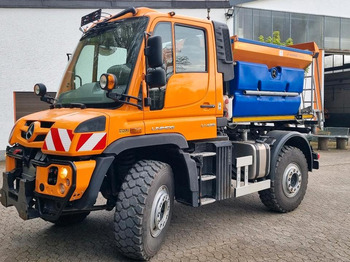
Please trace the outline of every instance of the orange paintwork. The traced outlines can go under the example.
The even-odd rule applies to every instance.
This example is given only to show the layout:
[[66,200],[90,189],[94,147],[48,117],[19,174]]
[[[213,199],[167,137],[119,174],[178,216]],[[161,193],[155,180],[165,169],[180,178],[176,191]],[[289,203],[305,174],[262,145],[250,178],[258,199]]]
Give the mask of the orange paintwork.
[[91,177],[96,165],[96,161],[94,160],[90,160],[88,161],[84,161],[74,162],[77,171],[76,178],[76,188],[71,198],[70,197],[70,201],[76,200],[81,198],[88,186],[90,182]]
[[[52,164],[50,166],[44,167],[39,166],[36,168],[36,172],[35,191],[41,194],[44,194],[52,196],[61,197],[65,197],[67,194],[72,185],[72,181],[73,173],[72,167],[68,165],[64,165]],[[56,185],[52,185],[48,184],[48,174],[51,167],[57,167],[58,169],[57,181]],[[63,194],[59,191],[59,184],[63,184],[65,188],[65,190]],[[66,176],[61,175],[62,171],[64,168],[68,171]],[[44,184],[44,189],[42,192],[40,189],[40,184]]]
[[[39,193],[62,198],[66,196],[73,183],[73,170],[71,166],[67,165],[52,164],[46,167],[37,166],[36,170],[36,174],[35,191]],[[73,162],[76,170],[76,188],[71,197],[70,201],[76,200],[81,198],[88,186],[93,172],[96,164],[96,160],[90,160],[86,161]],[[53,185],[48,184],[48,174],[51,167],[58,167],[57,184]],[[60,185],[63,184],[65,189],[64,193],[60,193]],[[44,189],[42,192],[40,189],[40,184],[44,184]],[[67,172],[63,171],[65,168]]]
[[[215,51],[216,49],[212,22],[207,20],[198,19],[175,15],[173,17],[156,12],[149,16],[156,18],[150,24],[150,31],[153,31],[158,22],[162,22],[166,21],[171,22],[173,32],[174,30],[174,25],[188,25],[193,27],[197,27],[205,31],[206,35],[207,61],[207,72],[189,73],[176,73],[176,59],[174,59],[174,73],[169,79],[166,87],[164,108],[160,110],[151,110],[148,106],[144,110],[144,116],[145,130],[146,134],[165,133],[178,133],[183,135],[187,140],[191,140],[213,138],[217,136],[216,121],[216,117],[220,117],[223,115],[222,102],[223,86],[221,73],[217,73],[216,55]],[[174,58],[176,50],[175,43],[173,34],[173,42]],[[214,106],[211,108],[201,108],[202,105],[209,105]],[[221,94],[218,99],[215,95],[219,93]],[[177,46],[181,46],[181,40]],[[147,91],[144,84],[144,92]]]
[[[43,111],[29,115],[20,119],[17,124],[10,140],[10,144],[18,143],[26,147],[38,148],[42,148],[44,142],[29,141],[22,137],[21,133],[28,131],[28,126],[25,125],[27,121],[47,121],[54,122],[51,128],[58,128],[70,130],[73,130],[73,139],[70,148],[68,152],[54,151],[46,150],[42,149],[43,153],[49,154],[71,156],[78,156],[96,154],[100,154],[103,152],[104,148],[100,150],[76,152],[76,150],[80,135],[85,133],[74,133],[75,128],[81,123],[87,120],[100,116],[106,116],[106,126],[107,140],[106,147],[119,138],[131,135],[130,130],[132,128],[137,128],[142,130],[137,135],[145,133],[142,118],[142,111],[130,111],[107,109],[80,109],[74,108],[70,109],[62,108],[60,109],[54,109]],[[49,132],[50,128],[41,128],[39,127],[35,129],[35,134],[33,135],[33,139],[38,135],[45,135]],[[110,121],[112,121],[113,125],[109,125]]]
[[313,57],[317,57],[320,51],[316,43],[314,42],[306,42],[308,43],[303,43],[291,45],[287,46],[290,47],[295,48],[303,50],[307,50],[313,52]]
[[320,55],[315,59],[314,60],[315,63],[314,64],[313,71],[314,69],[315,88],[314,99],[318,102],[314,104],[314,110],[321,112],[322,112],[323,108],[322,101],[323,78],[322,77],[323,72],[320,70],[322,70],[322,66],[323,60],[322,62],[323,54],[324,50],[319,50]]
[[286,50],[250,43],[240,42],[238,36],[234,36],[230,38],[234,41],[232,45],[233,56],[235,61],[242,61],[256,63],[266,64],[270,68],[278,66],[290,67],[297,68],[305,69],[312,61],[312,55]]
[[[175,15],[163,14],[147,8],[138,8],[137,16],[147,15],[150,21],[146,30],[151,33],[158,22],[170,21],[172,25],[177,24],[196,26],[204,30],[207,38],[207,58],[208,68],[206,73],[174,73],[169,80],[165,97],[165,104],[162,110],[151,111],[149,107],[145,107],[142,111],[133,106],[124,105],[118,109],[92,109],[64,108],[47,110],[29,115],[19,120],[10,139],[10,144],[18,143],[26,147],[42,148],[43,141],[35,142],[36,135],[46,135],[50,129],[35,127],[35,136],[29,141],[21,136],[28,130],[27,121],[45,121],[54,122],[52,128],[72,130],[74,134],[69,151],[53,151],[42,149],[43,153],[55,155],[67,156],[100,155],[108,145],[121,138],[129,136],[169,132],[182,134],[188,140],[211,138],[216,137],[216,117],[222,116],[222,96],[217,97],[217,94],[222,94],[222,76],[217,71],[215,48],[215,42],[212,23],[211,21]],[[74,133],[75,128],[84,121],[97,117],[102,115],[106,116],[106,126],[107,140],[105,148],[98,150],[77,152],[76,148],[81,134]],[[141,85],[144,98],[147,92],[144,80],[145,72],[144,42],[143,41],[130,84],[129,95],[137,97]],[[67,70],[71,70],[75,61],[71,61]],[[201,105],[213,105],[213,108],[201,108]],[[132,17],[131,13],[117,19]],[[130,99],[130,102],[137,103],[135,99]],[[61,88],[71,88],[62,84]],[[170,129],[163,128],[167,126],[174,126]]]
[[6,160],[5,158],[6,164],[5,171],[8,172],[16,168],[16,159],[12,157],[6,156]]

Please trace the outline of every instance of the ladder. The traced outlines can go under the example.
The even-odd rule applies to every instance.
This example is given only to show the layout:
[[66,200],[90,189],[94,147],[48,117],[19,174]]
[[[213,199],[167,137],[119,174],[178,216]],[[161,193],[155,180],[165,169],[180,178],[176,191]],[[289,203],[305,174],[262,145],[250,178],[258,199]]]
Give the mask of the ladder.
[[301,115],[313,115],[313,120],[317,121],[319,127],[322,127],[324,120],[323,104],[322,99],[321,85],[319,65],[318,61],[318,57],[314,58],[311,64],[308,69],[312,72],[307,72],[304,78],[304,87],[302,95]]

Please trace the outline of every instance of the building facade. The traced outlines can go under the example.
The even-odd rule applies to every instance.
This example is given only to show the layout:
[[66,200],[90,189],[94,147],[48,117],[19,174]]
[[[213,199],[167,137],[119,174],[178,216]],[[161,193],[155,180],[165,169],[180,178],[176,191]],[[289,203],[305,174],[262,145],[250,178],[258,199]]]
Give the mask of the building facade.
[[[345,0],[319,0],[315,1],[295,0],[286,1],[268,0],[247,1],[243,0],[218,1],[214,0],[152,1],[78,0],[1,0],[0,5],[1,40],[0,45],[0,66],[1,70],[0,79],[1,100],[0,124],[2,128],[2,134],[0,138],[0,152],[4,150],[7,144],[7,139],[15,120],[17,110],[14,92],[31,92],[34,84],[40,82],[45,84],[51,92],[55,92],[60,83],[62,75],[67,64],[67,53],[72,53],[82,34],[79,30],[81,17],[101,7],[105,13],[114,14],[129,6],[146,6],[164,12],[174,11],[178,14],[210,19],[226,23],[229,27],[231,33],[250,39],[257,39],[258,35],[269,36],[276,30],[280,31],[282,41],[291,36],[295,42],[316,41],[321,47],[326,49],[330,66],[328,72],[335,73],[331,69],[338,67],[337,70],[347,75],[346,70],[348,59],[346,55],[350,51],[350,2]],[[229,9],[234,9],[233,15],[227,15]],[[25,112],[26,108],[21,107],[21,112]],[[335,99],[333,105],[338,106]],[[43,103],[37,99],[37,103]]]

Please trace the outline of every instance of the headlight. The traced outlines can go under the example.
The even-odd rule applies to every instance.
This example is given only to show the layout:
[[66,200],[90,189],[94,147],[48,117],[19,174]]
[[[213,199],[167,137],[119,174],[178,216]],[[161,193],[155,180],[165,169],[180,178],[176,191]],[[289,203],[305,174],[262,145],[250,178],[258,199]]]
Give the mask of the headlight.
[[75,133],[94,132],[104,131],[106,127],[106,117],[104,116],[100,116],[95,118],[87,120],[79,124],[74,131]]
[[46,94],[47,90],[45,85],[41,83],[37,83],[36,85],[35,83],[34,89],[34,93],[38,96],[44,96]]
[[114,89],[117,83],[117,79],[115,75],[114,74],[110,74],[106,73],[107,74],[102,74],[100,78],[99,84],[100,84],[101,89],[108,91]]

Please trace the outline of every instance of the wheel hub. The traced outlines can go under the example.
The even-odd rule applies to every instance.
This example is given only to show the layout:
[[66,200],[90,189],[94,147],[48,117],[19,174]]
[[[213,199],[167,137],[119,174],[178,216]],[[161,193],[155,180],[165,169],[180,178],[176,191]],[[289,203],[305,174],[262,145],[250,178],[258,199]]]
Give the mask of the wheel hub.
[[170,209],[170,200],[168,188],[164,185],[158,189],[158,190],[154,198],[152,206],[150,224],[151,235],[156,238],[161,232],[167,223],[168,219],[169,219]]
[[295,196],[299,191],[301,187],[302,179],[302,174],[299,166],[295,163],[290,163],[284,171],[282,185],[284,194],[288,197],[290,198]]

